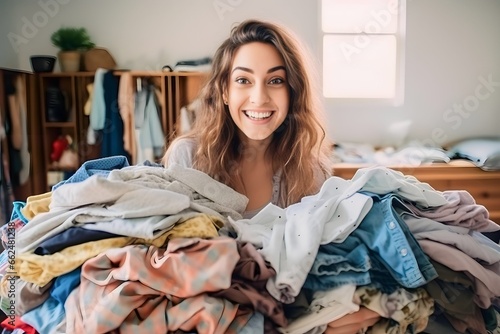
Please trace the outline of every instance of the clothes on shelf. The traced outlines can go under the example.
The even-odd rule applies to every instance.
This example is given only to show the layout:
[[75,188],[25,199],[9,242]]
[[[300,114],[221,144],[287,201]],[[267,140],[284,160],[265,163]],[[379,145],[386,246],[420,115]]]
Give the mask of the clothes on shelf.
[[[208,72],[211,68],[212,59],[209,57],[204,57],[204,58],[189,60],[182,60],[177,62],[173,69],[174,71],[183,72]],[[163,68],[167,68],[169,67],[165,67]]]

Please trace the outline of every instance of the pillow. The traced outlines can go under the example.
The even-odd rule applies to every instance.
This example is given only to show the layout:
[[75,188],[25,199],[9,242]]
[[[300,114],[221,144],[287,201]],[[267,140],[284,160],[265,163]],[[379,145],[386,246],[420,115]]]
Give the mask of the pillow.
[[477,138],[473,139],[467,139],[459,142],[451,147],[448,153],[451,158],[459,158],[468,159],[477,166],[484,170],[500,170],[500,138]]

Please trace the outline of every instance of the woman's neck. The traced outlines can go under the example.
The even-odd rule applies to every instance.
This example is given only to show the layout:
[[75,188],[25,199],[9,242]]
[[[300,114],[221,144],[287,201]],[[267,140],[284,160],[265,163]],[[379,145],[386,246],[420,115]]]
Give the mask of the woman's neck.
[[247,207],[247,211],[259,208],[267,204],[271,201],[273,188],[273,177],[272,158],[269,154],[268,149],[271,138],[262,141],[242,140],[242,154],[239,166],[238,179],[235,186],[236,190],[245,195],[250,199]]
[[249,163],[264,163],[268,158],[268,149],[273,138],[269,137],[263,140],[252,140],[248,138],[243,136],[243,138],[240,138],[242,147],[242,161]]

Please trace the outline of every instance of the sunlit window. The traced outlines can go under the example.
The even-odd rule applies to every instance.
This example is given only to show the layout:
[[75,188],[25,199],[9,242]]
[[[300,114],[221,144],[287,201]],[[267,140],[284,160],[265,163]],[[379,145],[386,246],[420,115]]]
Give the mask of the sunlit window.
[[322,0],[321,17],[321,24],[323,35],[323,93],[326,98],[379,99],[387,99],[401,103],[404,90],[404,45],[405,5],[404,0]]

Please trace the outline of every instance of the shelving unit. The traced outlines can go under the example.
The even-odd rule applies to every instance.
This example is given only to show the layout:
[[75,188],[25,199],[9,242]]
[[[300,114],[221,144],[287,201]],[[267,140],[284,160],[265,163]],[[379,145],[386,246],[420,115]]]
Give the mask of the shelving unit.
[[[61,72],[57,73],[42,73],[37,75],[39,88],[39,110],[41,117],[42,149],[45,191],[50,191],[51,186],[75,171],[83,162],[100,157],[100,150],[98,145],[88,145],[87,140],[87,132],[89,124],[89,117],[84,112],[84,107],[89,97],[87,85],[94,82],[94,72]],[[159,115],[163,132],[165,136],[165,146],[176,135],[177,131],[180,109],[194,100],[206,78],[206,73],[200,72],[173,72],[151,71],[114,71],[113,74],[120,77],[124,73],[129,73],[133,79],[146,79],[158,88],[160,92],[159,101],[160,108]],[[51,160],[52,144],[58,137],[70,135],[73,140],[73,147],[78,156],[78,165],[73,167],[62,166]],[[50,87],[57,87],[65,97],[68,116],[66,120],[54,122],[49,119],[48,115],[46,91]]]
[[[89,122],[89,117],[84,114],[83,110],[85,104],[89,97],[89,94],[86,88],[88,84],[93,82],[94,76],[94,72],[88,72],[66,73],[62,72],[60,73],[42,73],[38,75],[39,83],[39,92],[41,123],[43,143],[43,162],[45,173],[45,183],[48,189],[66,175],[73,173],[84,161],[96,157],[95,153],[96,149],[92,145],[88,145],[86,141],[86,132]],[[70,136],[72,140],[72,147],[78,156],[78,163],[74,166],[61,166],[58,162],[51,159],[52,146],[53,142],[61,136]],[[54,121],[49,115],[47,92],[49,88],[55,88],[60,90],[64,98],[65,110],[68,116],[64,119]]]
[[[203,72],[174,72],[152,71],[126,71],[135,79],[144,78],[150,80],[154,85],[160,89],[161,95],[160,103],[161,107],[161,118],[162,128],[166,136],[167,142],[177,131],[179,114],[182,107],[192,102],[197,96],[201,88],[207,77],[207,74]],[[121,75],[126,72],[121,71],[117,71],[116,74]]]

